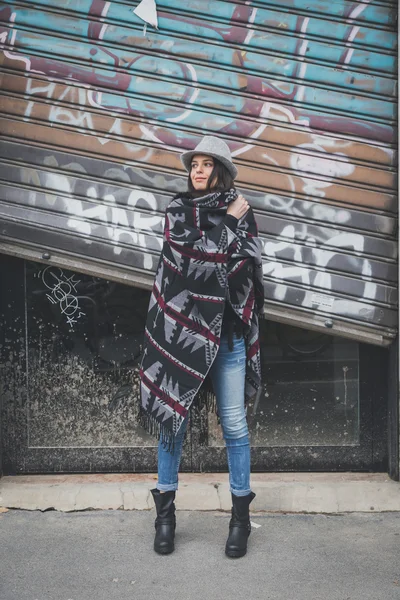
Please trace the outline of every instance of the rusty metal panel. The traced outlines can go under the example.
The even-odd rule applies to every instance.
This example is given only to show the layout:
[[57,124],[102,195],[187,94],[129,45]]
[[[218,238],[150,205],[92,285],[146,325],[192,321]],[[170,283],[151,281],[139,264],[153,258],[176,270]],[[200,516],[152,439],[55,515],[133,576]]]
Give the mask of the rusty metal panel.
[[163,212],[170,197],[186,185],[178,155],[183,149],[192,148],[205,133],[214,133],[228,141],[239,169],[238,186],[254,206],[263,243],[267,318],[387,346],[396,334],[397,313],[396,66],[396,3],[313,0],[253,1],[246,2],[157,0],[159,31],[148,28],[144,36],[142,21],[132,12],[136,2],[93,0],[44,1],[4,1],[0,10],[0,132],[0,251],[144,287],[150,287],[162,241]]

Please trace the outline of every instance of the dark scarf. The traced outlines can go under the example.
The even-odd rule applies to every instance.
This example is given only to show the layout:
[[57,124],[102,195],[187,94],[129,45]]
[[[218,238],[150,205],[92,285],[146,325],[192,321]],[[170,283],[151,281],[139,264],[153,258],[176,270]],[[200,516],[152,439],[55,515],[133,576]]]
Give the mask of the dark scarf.
[[224,192],[214,192],[199,198],[186,194],[177,195],[168,206],[165,217],[164,242],[151,296],[146,324],[143,356],[140,373],[141,381],[141,394],[140,421],[147,431],[156,435],[170,448],[178,431],[209,371],[219,348],[223,313],[227,301],[242,322],[247,354],[245,394],[245,403],[256,394],[261,383],[258,324],[258,315],[262,312],[264,303],[260,242],[251,208],[239,223],[235,233],[225,223],[227,205],[237,197],[237,192],[233,189]]

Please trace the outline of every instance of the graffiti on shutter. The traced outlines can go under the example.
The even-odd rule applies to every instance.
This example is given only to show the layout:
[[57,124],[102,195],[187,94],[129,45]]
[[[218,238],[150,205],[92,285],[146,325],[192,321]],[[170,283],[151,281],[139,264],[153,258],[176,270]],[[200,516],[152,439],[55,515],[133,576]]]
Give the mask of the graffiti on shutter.
[[264,248],[264,270],[267,316],[272,319],[379,344],[389,344],[396,334],[397,313],[396,166],[395,160],[396,82],[396,2],[362,2],[315,0],[252,1],[246,2],[157,0],[158,31],[149,26],[143,36],[143,22],[133,11],[137,3],[129,1],[71,0],[61,5],[53,0],[30,2],[5,0],[0,10],[0,75],[1,87],[0,128],[3,138],[0,150],[0,251],[143,287],[150,287],[162,242],[163,212],[172,195],[186,186],[178,153],[195,146],[204,134],[216,134],[228,142],[239,170],[237,185],[254,207]]

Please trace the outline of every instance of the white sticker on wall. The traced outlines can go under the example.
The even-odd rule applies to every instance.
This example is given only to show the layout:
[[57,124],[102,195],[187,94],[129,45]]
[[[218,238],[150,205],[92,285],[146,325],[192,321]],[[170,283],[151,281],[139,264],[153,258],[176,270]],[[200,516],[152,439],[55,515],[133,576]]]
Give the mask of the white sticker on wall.
[[149,24],[158,29],[158,23],[156,3],[155,0],[142,0],[138,6],[132,11],[147,24]]
[[331,308],[332,308],[335,299],[330,296],[325,295],[317,293],[313,293],[312,296],[312,303],[322,307]]

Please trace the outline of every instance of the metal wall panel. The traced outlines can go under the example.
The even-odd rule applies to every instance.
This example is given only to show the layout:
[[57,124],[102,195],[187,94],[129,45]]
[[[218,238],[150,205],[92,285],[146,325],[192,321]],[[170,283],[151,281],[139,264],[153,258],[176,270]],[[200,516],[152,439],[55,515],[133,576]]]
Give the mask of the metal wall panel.
[[396,2],[359,2],[314,0],[248,1],[157,0],[159,31],[149,28],[144,36],[142,21],[131,11],[138,2],[82,0],[20,2],[4,0],[0,12],[0,77],[2,93],[0,101],[0,251],[146,287],[150,286],[161,246],[163,212],[170,197],[185,186],[178,153],[194,146],[205,133],[216,133],[228,142],[239,168],[238,186],[254,206],[264,247],[264,275],[268,318],[386,346],[395,337],[397,317],[396,162]]

